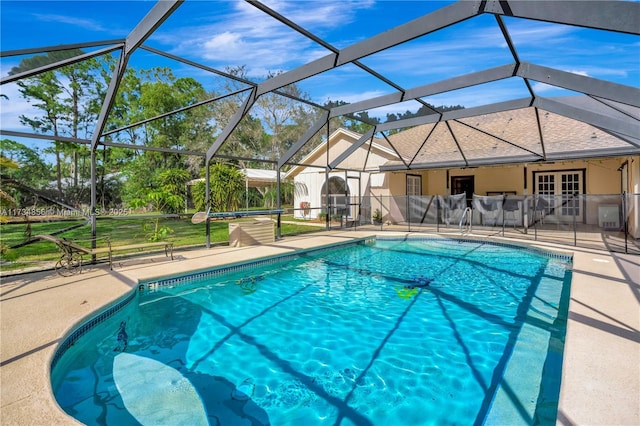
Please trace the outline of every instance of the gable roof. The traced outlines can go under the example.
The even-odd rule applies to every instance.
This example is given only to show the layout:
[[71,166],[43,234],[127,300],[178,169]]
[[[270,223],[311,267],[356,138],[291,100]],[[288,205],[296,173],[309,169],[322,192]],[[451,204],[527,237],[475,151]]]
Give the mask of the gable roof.
[[[323,156],[326,156],[327,144],[324,142],[318,145],[297,164],[288,171],[285,176],[287,178],[292,178],[299,174],[306,168],[312,165],[317,165],[318,162],[324,162]],[[370,142],[361,148],[375,153],[379,156],[384,158],[388,161],[398,158],[398,155],[390,148],[384,145],[389,145],[382,139],[375,138]],[[329,137],[329,149],[336,146],[339,142],[346,142],[352,144],[359,140],[362,136],[361,134],[344,128],[337,128]]]

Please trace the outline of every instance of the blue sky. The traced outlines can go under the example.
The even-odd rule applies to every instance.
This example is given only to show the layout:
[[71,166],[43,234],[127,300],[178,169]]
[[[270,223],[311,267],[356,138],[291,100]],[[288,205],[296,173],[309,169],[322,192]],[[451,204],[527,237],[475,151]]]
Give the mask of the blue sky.
[[[226,66],[245,65],[250,78],[260,82],[268,72],[288,70],[328,54],[327,50],[242,1],[205,1],[191,0],[184,3],[145,44],[223,71]],[[154,5],[153,1],[118,2],[114,1],[4,1],[0,2],[1,25],[0,42],[2,51],[55,45],[124,38]],[[363,59],[363,63],[406,89],[443,79],[513,62],[493,16],[486,14]],[[637,37],[559,25],[505,18],[521,60],[636,87],[640,86],[640,44]],[[337,48],[343,48],[442,7],[451,2],[425,1],[276,1],[263,2]],[[352,65],[347,65],[298,83],[318,104],[330,100],[357,101],[395,91]],[[488,84],[490,89],[472,88],[425,99],[435,105],[461,104],[467,107],[529,96],[520,80]],[[170,65],[177,75],[197,77],[209,89],[215,88],[216,80],[202,71],[143,52],[136,52],[129,63],[136,67]],[[2,101],[2,128],[14,129],[18,115],[29,111],[29,106],[19,102],[15,85],[9,84],[0,88],[13,102]],[[537,94],[547,96],[567,95],[566,91],[536,83],[533,87]],[[382,108],[371,113],[377,115],[418,108],[411,102],[404,105]],[[22,58],[3,58],[0,68],[3,75]]]

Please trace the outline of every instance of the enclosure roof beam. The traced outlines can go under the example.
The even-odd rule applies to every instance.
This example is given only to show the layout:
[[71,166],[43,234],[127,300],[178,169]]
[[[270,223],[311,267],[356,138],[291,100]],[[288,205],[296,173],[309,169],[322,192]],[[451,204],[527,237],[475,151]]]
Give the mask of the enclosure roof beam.
[[500,136],[484,130],[473,126],[465,122],[458,120],[452,120],[456,123],[464,127],[466,127],[480,133],[495,139],[501,142],[512,146],[521,150],[526,151],[532,154],[540,157],[540,154],[528,148],[521,146],[516,143],[510,141]]
[[478,3],[462,1],[445,7],[439,10],[375,36],[352,45],[336,53],[332,53],[302,66],[271,78],[259,84],[258,91],[258,96],[331,69],[357,60],[372,54],[446,27],[474,16],[479,13]]
[[[575,159],[582,159],[585,157],[578,152],[559,152],[548,155],[548,158],[542,159],[538,156],[521,155],[505,157],[469,159],[467,165],[461,160],[457,160],[423,163],[419,163],[412,165],[412,169],[432,170],[437,169],[447,169],[458,168],[462,169],[472,167],[490,166],[510,164],[521,164],[525,163],[534,164],[543,164],[547,162]],[[589,158],[597,158],[618,157],[630,155],[638,155],[628,149],[620,148],[614,148],[608,149],[596,149],[587,151]],[[383,172],[406,171],[406,168],[400,164],[379,165],[379,172]]]
[[636,35],[640,35],[640,27],[637,20],[640,8],[640,3],[623,1],[598,0],[552,1],[530,0],[526,1],[502,0],[491,0],[486,2],[483,12],[502,15],[576,26],[587,28],[625,33]]
[[[41,134],[23,132],[0,129],[0,135],[43,140],[75,143],[86,145],[91,145],[91,140],[79,138]],[[105,141],[101,141],[100,145],[113,147],[124,148],[143,151],[149,151],[171,153],[176,153],[204,157],[205,153],[195,151],[183,150],[172,148],[155,147],[144,145],[137,145],[124,143]]]
[[516,64],[509,64],[452,78],[406,90],[404,94],[400,93],[395,93],[335,107],[331,109],[331,118],[339,116],[389,105],[396,103],[459,89],[476,85],[513,77],[516,69]]
[[639,120],[640,116],[636,114],[635,115],[629,111],[627,111],[618,104],[609,100],[600,98],[595,96],[591,96],[591,98],[600,103],[613,110],[614,110],[627,117],[634,120]]
[[586,94],[600,97],[606,99],[612,100],[629,105],[640,107],[640,89],[633,87],[598,79],[569,72],[563,71],[530,63],[523,62],[516,73],[521,77]]
[[536,98],[534,102],[534,106],[556,114],[560,115],[589,124],[593,126],[601,128],[624,135],[636,138],[640,135],[640,125],[638,121],[624,120],[586,109],[573,106],[559,100],[554,100],[546,98]]
[[469,166],[469,162],[466,155],[464,151],[460,145],[455,133],[451,127],[449,122],[447,121],[444,122],[447,128],[448,132],[451,136],[457,148],[459,154],[460,154],[464,161],[466,166]]
[[[246,1],[277,20],[286,25],[330,51],[334,53],[339,53],[339,49],[292,21],[256,0],[246,0]],[[367,66],[356,60],[353,64],[368,73],[399,91],[405,91],[398,85]]]
[[409,100],[477,85],[511,77],[517,75],[525,79],[529,79],[600,97],[635,106],[640,106],[640,90],[636,88],[554,69],[529,63],[523,63],[518,66],[511,64],[497,67],[453,78],[407,90],[404,95],[400,93],[395,93],[332,108],[330,117],[340,116]]
[[149,52],[192,66],[200,69],[206,71],[213,73],[226,78],[231,79],[249,86],[253,86],[257,85],[257,84],[249,80],[234,75],[196,62],[158,49],[145,45],[141,45],[140,48]]
[[125,49],[125,56],[129,57],[133,51],[139,47],[184,1],[185,0],[164,0],[162,1],[158,1],[149,12],[129,34],[126,38]]
[[136,48],[142,44],[182,3],[185,0],[168,0],[157,2],[149,12],[138,24],[125,39],[122,56],[119,59],[117,67],[114,71],[105,96],[92,138],[92,150],[96,149],[99,140],[105,127],[108,115],[113,105],[116,94],[123,76],[130,56]]
[[122,45],[125,43],[125,39],[116,39],[103,41],[68,44],[52,46],[5,51],[0,51],[0,58],[3,57],[19,56],[67,50],[80,49],[90,47],[94,47],[110,45]]
[[475,16],[481,13],[480,6],[481,2],[474,2],[462,1],[447,6],[409,22],[347,47],[341,50],[335,66],[339,66],[387,49],[422,36],[447,27]]
[[16,81],[65,66],[77,63],[94,57],[103,55],[122,48],[122,44],[115,46],[113,46],[96,51],[79,55],[39,67],[15,74],[6,76],[0,80],[0,84],[10,83]]
[[464,118],[516,109],[525,108],[531,106],[532,98],[523,98],[521,99],[513,100],[470,108],[448,111],[442,114],[432,114],[384,123],[377,125],[377,130],[382,132],[390,130],[421,125],[434,123],[440,121]]
[[102,136],[105,136],[135,127],[169,116],[182,112],[204,105],[221,100],[228,97],[240,94],[248,90],[252,90],[250,88],[247,88],[229,93],[211,98],[180,108],[143,120],[125,126],[105,132],[104,132]]
[[578,159],[591,158],[601,158],[610,157],[631,156],[629,155],[638,156],[638,151],[637,146],[632,149],[628,148],[616,147],[618,148],[602,148],[579,151],[570,151],[556,152],[547,154],[546,161],[557,161]]
[[310,127],[307,130],[302,136],[278,161],[278,170],[288,161],[323,127],[327,124],[329,112],[328,111],[324,111],[316,122]]
[[542,152],[542,156],[546,161],[546,143],[544,135],[540,118],[540,109],[536,107],[534,107],[536,126]]
[[77,138],[74,137],[56,136],[44,134],[23,132],[21,131],[15,131],[3,129],[0,129],[0,135],[17,137],[24,138],[45,140],[52,141],[69,142],[73,143],[86,144],[90,144],[91,140],[87,139]]
[[382,134],[383,137],[392,149],[395,154],[405,166],[406,170],[411,168],[410,166],[405,160],[389,139],[383,132]]
[[175,153],[183,155],[188,155],[204,157],[204,153],[196,151],[183,150],[179,149],[171,148],[156,147],[145,145],[138,145],[106,141],[104,141],[99,144],[106,146],[114,147],[131,149],[145,151],[157,152],[170,153]]
[[[528,155],[523,155],[504,157],[477,159],[469,159],[467,166],[463,161],[459,160],[446,161],[427,163],[417,163],[412,165],[412,169],[423,169],[427,170],[444,169],[476,167],[512,164],[532,163],[541,164],[548,162],[572,159],[581,159],[585,156],[580,152],[559,152],[548,155],[548,158],[542,159],[538,156]],[[617,157],[631,155],[637,155],[637,150],[633,150],[621,148],[614,148],[608,149],[596,149],[588,151],[588,158],[598,158]],[[379,172],[383,172],[406,171],[406,168],[400,164],[379,165]]]
[[251,108],[257,99],[256,92],[256,87],[253,87],[250,91],[248,96],[245,99],[242,104],[236,111],[220,134],[207,152],[206,157],[205,156],[207,165],[213,157],[228,138]]
[[374,133],[377,131],[375,126],[368,130],[359,140],[354,143],[339,155],[335,160],[328,165],[329,169],[332,169],[348,158],[348,157],[365,143],[373,138]]
[[[140,48],[176,61],[210,72],[225,78],[233,80],[251,87],[255,87],[259,83],[256,83],[247,79],[239,77],[229,73],[221,71],[185,58],[151,47],[145,45],[141,45]],[[324,109],[328,109],[325,107],[317,104],[311,101],[297,97],[282,91],[274,91],[273,93],[292,99],[298,102],[304,103],[317,108]]]

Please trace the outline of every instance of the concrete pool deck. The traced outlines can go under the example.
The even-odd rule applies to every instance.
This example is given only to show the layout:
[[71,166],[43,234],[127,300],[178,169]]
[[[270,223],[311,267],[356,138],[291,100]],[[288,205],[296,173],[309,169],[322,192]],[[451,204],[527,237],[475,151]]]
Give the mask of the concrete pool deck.
[[[120,298],[137,287],[138,281],[273,255],[375,235],[375,232],[333,231],[304,236],[287,237],[272,244],[240,248],[220,247],[174,252],[175,260],[171,261],[162,254],[116,260],[112,272],[105,264],[91,265],[79,275],[65,278],[49,271],[3,277],[0,292],[0,425],[50,425],[79,424],[61,410],[53,398],[49,373],[49,365],[58,345],[81,322],[100,308]],[[639,425],[640,418],[640,256],[607,253],[608,251],[526,242],[531,245],[574,253],[573,275],[557,425]],[[519,243],[512,238],[481,237],[489,240]]]

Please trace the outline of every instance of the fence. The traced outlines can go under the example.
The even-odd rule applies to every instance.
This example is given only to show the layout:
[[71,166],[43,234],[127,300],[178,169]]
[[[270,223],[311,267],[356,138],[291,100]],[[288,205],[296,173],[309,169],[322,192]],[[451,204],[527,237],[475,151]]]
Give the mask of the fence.
[[327,229],[362,228],[393,231],[451,233],[463,234],[471,232],[478,234],[493,235],[589,248],[604,249],[617,252],[640,254],[638,239],[640,235],[640,194],[586,195],[532,195],[528,196],[508,195],[483,196],[475,195],[468,199],[463,196],[441,196],[435,195],[362,197],[357,204],[352,204],[339,219],[331,205],[321,210],[327,221]]

